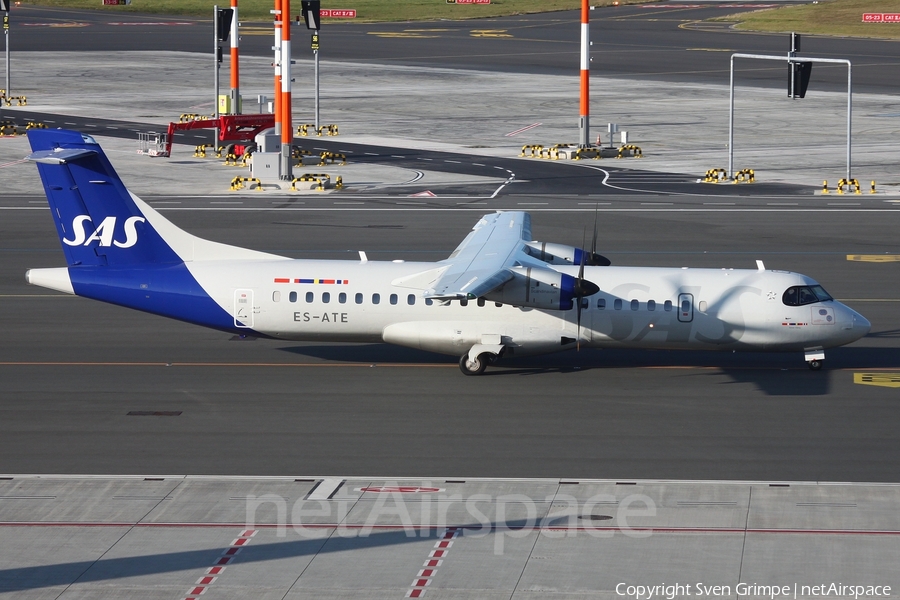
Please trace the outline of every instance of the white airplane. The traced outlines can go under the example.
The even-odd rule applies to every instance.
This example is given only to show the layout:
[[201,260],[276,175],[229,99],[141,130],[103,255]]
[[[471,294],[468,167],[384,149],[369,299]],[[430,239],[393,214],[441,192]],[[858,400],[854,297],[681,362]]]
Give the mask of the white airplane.
[[462,373],[476,376],[498,357],[540,354],[580,347],[775,351],[802,351],[812,370],[821,368],[825,349],[851,343],[867,334],[871,325],[863,316],[829,296],[817,282],[803,274],[765,269],[759,260],[757,270],[613,267],[603,257],[573,247],[532,241],[529,215],[520,211],[486,214],[450,256],[438,262],[368,261],[361,251],[359,260],[298,260],[204,240],[184,232],[126,189],[98,144],[90,137],[74,131],[37,129],[27,132],[33,151],[29,158],[37,163],[68,266],[28,270],[26,280],[32,284],[238,334],[299,341],[382,342],[459,356]]

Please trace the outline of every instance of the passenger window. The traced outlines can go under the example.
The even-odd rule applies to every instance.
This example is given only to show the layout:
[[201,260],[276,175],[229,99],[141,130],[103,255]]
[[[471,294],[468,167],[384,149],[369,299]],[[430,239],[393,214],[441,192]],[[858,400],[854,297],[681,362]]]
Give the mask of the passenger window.
[[341,292],[338,297],[338,299],[339,303],[344,304],[345,304],[347,300],[347,297],[346,293]]
[[503,304],[498,302],[495,302],[495,307],[499,308],[503,306]]
[[280,302],[281,296],[281,292],[279,291],[274,291],[273,294],[273,302]]
[[614,302],[614,309],[617,310],[621,310],[622,308],[622,300],[620,299],[616,299]]
[[631,301],[631,310],[636,311],[639,309],[639,302],[636,298]]
[[392,305],[396,305],[398,301],[398,297],[397,294],[391,294],[389,298],[391,306]]
[[707,301],[700,301],[698,304],[698,308],[700,312],[704,313],[707,311],[707,307],[708,307]]
[[415,305],[416,299],[416,298],[414,294],[409,294],[407,298],[408,305],[411,305],[409,306]]
[[468,299],[464,298],[460,300],[460,305],[464,307],[468,305]]
[[433,304],[433,300],[429,298],[426,298],[425,301],[425,305],[428,306],[432,306]]
[[355,303],[358,304],[362,304],[363,302],[363,294],[361,293],[356,293],[355,296]]
[[485,299],[483,298],[478,298],[477,301],[477,305],[480,307],[484,307],[485,305]]
[[297,302],[297,296],[298,298],[297,292],[293,291],[289,293],[289,301],[293,303],[293,302]]
[[380,294],[376,293],[375,292],[372,296],[372,304],[376,305],[380,303]]
[[671,300],[668,300],[664,302],[664,311],[668,312],[672,312],[673,304]]
[[328,292],[323,292],[322,297],[323,304],[324,303],[329,303],[330,301],[330,293]]
[[597,308],[601,310],[605,310],[606,306],[606,299],[604,298],[599,298],[597,301]]
[[656,302],[653,300],[648,300],[647,305],[647,310],[650,311],[655,311],[656,306]]
[[306,302],[309,303],[313,303],[314,299],[314,295],[313,292],[307,292],[306,295]]

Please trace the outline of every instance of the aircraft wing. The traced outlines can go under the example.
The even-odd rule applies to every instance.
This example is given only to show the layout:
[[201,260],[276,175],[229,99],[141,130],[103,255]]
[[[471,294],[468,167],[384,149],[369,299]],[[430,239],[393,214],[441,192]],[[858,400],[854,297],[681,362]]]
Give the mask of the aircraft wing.
[[516,265],[525,257],[521,249],[525,241],[531,241],[531,226],[530,217],[526,212],[498,212],[484,216],[444,263],[445,269],[424,296],[431,298],[449,299],[481,296],[501,286],[514,277],[508,268]]

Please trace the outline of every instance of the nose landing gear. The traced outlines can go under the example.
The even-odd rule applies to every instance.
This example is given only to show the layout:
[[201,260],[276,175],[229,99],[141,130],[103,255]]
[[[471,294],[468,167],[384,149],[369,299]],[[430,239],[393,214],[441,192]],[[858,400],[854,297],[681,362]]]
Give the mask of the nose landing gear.
[[810,369],[814,371],[822,370],[822,362],[825,358],[825,354],[823,349],[805,350],[805,359]]

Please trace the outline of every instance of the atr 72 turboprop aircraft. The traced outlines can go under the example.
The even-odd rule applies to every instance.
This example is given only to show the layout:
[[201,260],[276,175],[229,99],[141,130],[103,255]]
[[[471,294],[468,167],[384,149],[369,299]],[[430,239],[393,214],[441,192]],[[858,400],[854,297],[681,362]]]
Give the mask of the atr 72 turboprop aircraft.
[[793,272],[766,270],[760,261],[756,270],[613,267],[600,255],[567,246],[533,241],[528,213],[500,212],[483,216],[449,258],[433,263],[368,261],[361,251],[359,260],[298,260],[204,240],[184,232],[127,190],[96,141],[76,131],[35,129],[28,132],[33,153],[28,157],[37,163],[68,266],[28,270],[26,277],[29,283],[237,334],[301,341],[382,342],[459,356],[462,373],[474,376],[499,357],[547,353],[577,347],[802,351],[811,368],[820,369],[825,349],[850,343],[867,334],[871,324],[855,311],[833,299],[814,279]]

